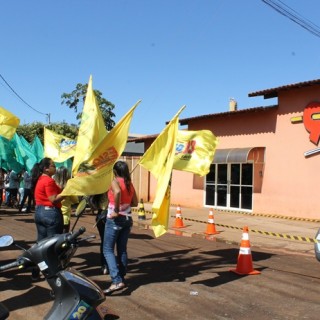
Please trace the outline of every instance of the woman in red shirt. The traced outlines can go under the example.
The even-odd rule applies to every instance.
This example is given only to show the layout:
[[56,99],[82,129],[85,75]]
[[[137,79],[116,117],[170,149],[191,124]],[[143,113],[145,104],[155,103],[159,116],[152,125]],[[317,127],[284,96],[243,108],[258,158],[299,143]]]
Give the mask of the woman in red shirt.
[[[61,202],[65,197],[60,195],[61,190],[52,177],[56,171],[56,167],[51,158],[43,158],[40,162],[35,164],[32,170],[32,188],[34,191],[35,202],[36,206],[35,213],[35,222],[37,230],[37,242],[43,239],[63,232],[63,217],[61,211]],[[39,277],[39,268],[33,270],[32,275],[33,280],[37,280]]]
[[52,177],[56,171],[56,167],[51,158],[44,158],[37,165],[36,163],[32,170],[32,181],[34,189],[34,194],[36,206],[35,215],[35,221],[38,235],[37,240],[39,241],[52,235],[62,233],[63,229],[63,219],[61,211],[61,201],[65,198],[60,195],[61,190]]

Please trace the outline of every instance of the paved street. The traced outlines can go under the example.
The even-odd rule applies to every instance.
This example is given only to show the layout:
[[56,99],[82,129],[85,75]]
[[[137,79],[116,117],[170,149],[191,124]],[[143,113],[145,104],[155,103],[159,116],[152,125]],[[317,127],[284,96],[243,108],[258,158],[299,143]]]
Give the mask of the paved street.
[[[207,240],[194,230],[204,228],[205,224],[193,225],[193,231],[188,231],[191,227],[192,221],[186,221],[189,226],[184,228],[184,236],[176,236],[173,227],[169,233],[159,238],[154,238],[152,231],[146,226],[150,221],[147,213],[147,220],[139,223],[135,216],[135,225],[129,241],[129,268],[127,278],[128,288],[107,298],[105,304],[108,308],[108,319],[317,319],[320,311],[319,299],[320,293],[320,264],[315,259],[312,252],[313,244],[269,237],[268,241],[263,238],[260,242],[255,239],[254,233],[250,233],[253,265],[261,274],[241,277],[230,271],[236,267],[239,245],[233,241],[223,241],[213,237]],[[31,283],[30,272],[11,270],[2,273],[0,279],[0,298],[11,311],[10,319],[42,319],[52,304],[48,287],[45,281]],[[78,226],[85,226],[87,230],[86,234],[96,234],[97,238],[78,249],[76,256],[72,261],[73,267],[82,272],[95,281],[104,289],[110,284],[109,276],[100,275],[99,260],[99,239],[96,229],[93,229],[94,216],[89,213],[80,219]],[[35,228],[32,215],[0,211],[0,233],[13,235],[19,245],[26,247],[33,244],[35,236]],[[20,249],[12,247],[0,249],[0,263],[6,263],[19,255]],[[309,249],[295,252],[293,246],[305,245]],[[293,243],[292,247],[287,245],[277,245],[276,240]],[[235,229],[239,243],[241,239],[241,230]],[[227,237],[229,227],[224,229],[223,237]],[[259,227],[266,226],[266,219]],[[182,213],[188,215],[185,208]],[[317,229],[317,222],[312,227]]]

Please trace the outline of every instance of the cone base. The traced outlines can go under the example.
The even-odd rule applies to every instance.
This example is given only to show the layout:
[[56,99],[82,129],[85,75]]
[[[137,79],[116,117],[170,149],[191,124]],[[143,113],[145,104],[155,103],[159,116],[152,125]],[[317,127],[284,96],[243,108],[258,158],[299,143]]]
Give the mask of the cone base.
[[213,231],[208,230],[204,233],[207,235],[211,235],[220,234],[220,231],[215,231],[217,230]]
[[183,223],[182,219],[176,219],[175,223],[173,227],[174,228],[184,228],[185,227]]
[[221,231],[217,231],[216,228],[216,227],[214,223],[208,223],[207,226],[205,234],[209,235],[213,235],[221,233],[219,232]]
[[247,272],[243,272],[239,271],[236,269],[230,269],[229,271],[233,272],[239,275],[256,275],[261,274],[261,272],[256,270],[254,270]]

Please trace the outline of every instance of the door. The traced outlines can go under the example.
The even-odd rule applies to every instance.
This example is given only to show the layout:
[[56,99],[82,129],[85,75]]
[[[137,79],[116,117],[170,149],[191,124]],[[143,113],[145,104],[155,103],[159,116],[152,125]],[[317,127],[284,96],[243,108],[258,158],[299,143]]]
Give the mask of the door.
[[212,206],[218,208],[226,208],[242,210],[252,210],[253,188],[253,165],[250,163],[244,163],[238,164],[229,163],[227,164],[212,164],[209,173],[206,177],[205,196],[205,206]]

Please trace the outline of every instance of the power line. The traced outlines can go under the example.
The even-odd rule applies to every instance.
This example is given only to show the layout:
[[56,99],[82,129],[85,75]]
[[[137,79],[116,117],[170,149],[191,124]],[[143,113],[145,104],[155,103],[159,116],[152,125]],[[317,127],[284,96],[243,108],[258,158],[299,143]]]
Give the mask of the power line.
[[276,1],[272,0],[262,0],[262,2],[263,2],[271,7],[276,11],[302,27],[314,35],[318,37],[320,37],[320,27],[315,24],[309,20],[303,17],[296,11],[288,6],[283,2],[279,0],[277,4]]
[[0,73],[0,77],[10,89],[20,100],[30,108],[36,112],[43,115],[47,116],[47,119],[50,124],[50,114],[43,113],[39,111],[34,108],[23,99],[12,87]]

